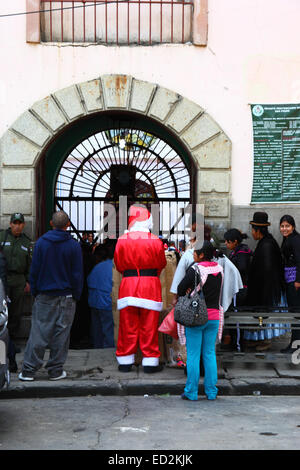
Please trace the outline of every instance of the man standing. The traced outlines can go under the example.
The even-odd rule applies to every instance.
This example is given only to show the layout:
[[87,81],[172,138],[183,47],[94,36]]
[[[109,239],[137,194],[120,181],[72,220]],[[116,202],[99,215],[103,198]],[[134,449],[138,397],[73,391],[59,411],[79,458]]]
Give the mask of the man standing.
[[8,329],[10,338],[9,353],[9,368],[11,372],[17,372],[17,364],[15,360],[15,352],[16,354],[15,342],[20,325],[21,317],[23,310],[24,293],[30,292],[29,279],[29,272],[30,268],[32,243],[28,236],[23,232],[25,225],[25,220],[23,214],[19,213],[15,213],[11,215],[9,228],[0,232],[0,245],[7,262],[7,294],[10,300],[9,307]]
[[30,334],[25,351],[22,371],[19,375],[19,379],[25,381],[33,381],[37,370],[42,366],[45,351],[48,346],[50,350],[50,356],[46,366],[50,380],[58,380],[66,377],[66,373],[63,368],[68,352],[70,333],[75,311],[76,302],[80,297],[83,284],[83,275],[82,256],[80,246],[71,236],[67,229],[71,223],[68,216],[64,211],[54,212],[50,223],[53,229],[44,234],[36,243],[31,266],[30,277],[31,292],[35,299],[32,314],[32,322]]
[[123,276],[119,290],[118,307],[120,311],[119,334],[116,354],[119,365],[119,370],[123,372],[129,372],[134,364],[136,352],[139,344],[143,357],[142,363],[145,373],[159,372],[163,368],[159,364],[160,354],[158,340],[158,331],[159,313],[162,309],[162,301],[161,286],[159,277],[162,270],[166,265],[166,259],[162,241],[156,236],[150,233],[151,223],[151,217],[146,207],[130,206],[129,217],[129,232],[121,236],[118,240],[115,251],[114,258],[116,268]]

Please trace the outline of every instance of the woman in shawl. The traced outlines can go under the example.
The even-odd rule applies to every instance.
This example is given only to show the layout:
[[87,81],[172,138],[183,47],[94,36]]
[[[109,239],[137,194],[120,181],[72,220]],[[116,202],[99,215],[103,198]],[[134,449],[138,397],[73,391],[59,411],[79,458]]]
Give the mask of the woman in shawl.
[[243,243],[243,239],[247,238],[249,237],[245,234],[234,228],[227,231],[224,235],[225,244],[228,249],[231,250],[229,256],[230,261],[235,265],[240,272],[243,284],[243,289],[240,290],[236,296],[236,306],[240,306],[245,304],[247,292],[248,278],[251,260],[253,253],[249,248],[247,244]]
[[[289,215],[284,215],[280,220],[280,231],[283,237],[283,241],[281,247],[284,265],[284,272],[287,303],[290,310],[298,312],[300,311],[300,235],[296,230],[295,219]],[[300,339],[300,330],[294,329],[292,324],[292,333],[289,345],[280,351],[283,353],[293,353],[297,348],[293,347],[293,342]]]
[[[249,306],[256,307],[260,309],[269,309],[280,305],[282,301],[282,294],[284,290],[283,277],[283,267],[280,249],[276,241],[268,230],[269,223],[267,214],[263,212],[256,212],[250,222],[252,226],[252,237],[258,242],[254,253],[249,273],[247,303]],[[271,324],[270,328],[252,331],[245,330],[244,335],[244,339],[259,342],[256,348],[259,352],[270,348],[271,344],[271,339],[286,333],[286,330],[282,328],[287,325],[277,324]]]
[[[242,278],[243,288],[234,296],[233,307],[240,307],[245,305],[247,297],[247,292],[248,278],[251,260],[253,255],[252,250],[250,250],[247,244],[243,243],[244,238],[245,239],[249,237],[236,228],[232,228],[225,233],[224,236],[225,244],[228,250],[230,250],[229,259],[237,268]],[[224,330],[223,341],[223,347],[240,351],[243,343],[243,335],[241,335],[241,331],[239,328],[233,329]]]

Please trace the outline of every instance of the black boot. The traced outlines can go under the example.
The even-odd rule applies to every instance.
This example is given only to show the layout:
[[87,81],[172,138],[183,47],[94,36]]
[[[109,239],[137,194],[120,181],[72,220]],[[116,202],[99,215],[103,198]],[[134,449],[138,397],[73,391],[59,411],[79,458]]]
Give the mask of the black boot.
[[126,365],[128,364],[123,364],[118,366],[118,370],[121,372],[130,372],[132,369],[132,364]]
[[163,365],[159,365],[157,366],[145,366],[143,367],[144,371],[144,373],[154,373],[159,372],[163,370]]

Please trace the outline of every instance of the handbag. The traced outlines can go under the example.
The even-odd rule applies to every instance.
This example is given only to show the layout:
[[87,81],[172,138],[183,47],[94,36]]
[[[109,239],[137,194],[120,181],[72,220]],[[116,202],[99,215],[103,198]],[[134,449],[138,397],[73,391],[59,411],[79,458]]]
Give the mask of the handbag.
[[[184,296],[179,297],[174,309],[174,320],[184,326],[190,327],[197,326],[202,326],[206,324],[208,320],[207,308],[203,292],[203,286],[199,269],[196,266],[195,271],[195,284],[193,292]],[[197,272],[199,273],[200,279],[200,291],[197,290]]]

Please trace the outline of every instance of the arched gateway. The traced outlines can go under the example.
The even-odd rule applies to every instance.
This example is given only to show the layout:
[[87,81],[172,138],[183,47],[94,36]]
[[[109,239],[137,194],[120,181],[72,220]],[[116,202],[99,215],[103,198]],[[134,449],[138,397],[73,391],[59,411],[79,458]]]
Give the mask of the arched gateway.
[[231,143],[222,130],[200,106],[167,89],[123,75],[106,75],[95,80],[75,85],[58,91],[38,102],[16,120],[0,141],[0,155],[2,163],[1,181],[1,222],[4,227],[10,214],[17,210],[24,213],[33,237],[41,235],[48,227],[49,219],[55,206],[65,209],[70,215],[74,230],[80,233],[84,230],[98,230],[104,202],[111,202],[116,205],[120,195],[126,195],[130,200],[160,204],[161,214],[170,214],[175,203],[177,210],[190,203],[205,203],[205,217],[216,225],[226,226],[230,216],[230,167]]

